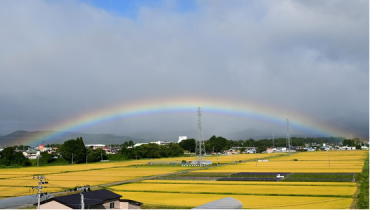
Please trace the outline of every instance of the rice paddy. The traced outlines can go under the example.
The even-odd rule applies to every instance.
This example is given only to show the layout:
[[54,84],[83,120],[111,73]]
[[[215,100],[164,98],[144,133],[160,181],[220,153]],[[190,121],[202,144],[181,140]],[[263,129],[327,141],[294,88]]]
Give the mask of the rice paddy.
[[[157,206],[169,208],[192,208],[225,197],[233,197],[243,203],[243,208],[304,209],[338,209],[350,207],[357,187],[355,182],[330,180],[332,177],[345,176],[361,172],[365,159],[369,155],[368,151],[336,151],[320,152],[307,152],[283,156],[279,154],[252,154],[213,156],[206,158],[214,163],[218,162],[225,165],[217,167],[204,168],[196,167],[184,167],[180,165],[152,166],[147,163],[152,162],[168,163],[173,162],[189,161],[194,158],[186,157],[118,162],[97,163],[73,165],[1,169],[0,180],[0,198],[2,198],[32,194],[32,187],[38,185],[37,180],[32,179],[34,175],[43,174],[49,181],[42,192],[59,192],[73,188],[77,185],[87,185],[95,186],[129,180],[190,170],[196,170],[179,175],[168,176],[170,180],[147,180],[107,187],[112,191],[123,196],[124,199],[131,199],[144,203],[144,208],[149,208]],[[234,177],[230,175],[241,172],[285,172],[295,179],[278,181],[220,181],[196,180],[196,177],[208,176],[215,180],[220,176]],[[321,176],[330,181],[309,181]],[[302,181],[295,180],[303,177],[309,178]],[[188,180],[176,180],[177,176]],[[239,160],[245,161],[248,158],[248,162],[239,162]]]

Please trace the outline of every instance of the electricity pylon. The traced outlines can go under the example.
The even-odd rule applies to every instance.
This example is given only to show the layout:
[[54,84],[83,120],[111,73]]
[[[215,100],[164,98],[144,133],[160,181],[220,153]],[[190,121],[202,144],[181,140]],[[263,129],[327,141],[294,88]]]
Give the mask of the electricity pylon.
[[202,112],[201,114],[201,109],[200,105],[198,105],[198,109],[197,114],[198,118],[197,127],[198,132],[197,137],[196,145],[195,149],[195,153],[199,155],[196,156],[196,160],[199,161],[199,166],[202,166],[202,159],[204,159],[205,149],[205,145],[203,140],[202,125],[201,120]]

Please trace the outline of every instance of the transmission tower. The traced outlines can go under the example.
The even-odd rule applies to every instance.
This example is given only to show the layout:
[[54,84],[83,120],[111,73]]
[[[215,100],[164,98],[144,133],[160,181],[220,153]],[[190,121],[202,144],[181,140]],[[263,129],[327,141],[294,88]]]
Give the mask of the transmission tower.
[[201,109],[200,105],[198,105],[198,109],[197,113],[198,119],[197,128],[198,132],[196,144],[195,151],[196,154],[198,154],[196,157],[197,162],[198,160],[199,166],[202,166],[202,159],[205,159],[204,155],[205,153],[205,147],[203,139],[202,129],[201,116],[202,116]]
[[289,119],[287,116],[287,139],[286,144],[289,151],[289,155],[291,155],[291,140],[290,135],[291,131],[289,123]]

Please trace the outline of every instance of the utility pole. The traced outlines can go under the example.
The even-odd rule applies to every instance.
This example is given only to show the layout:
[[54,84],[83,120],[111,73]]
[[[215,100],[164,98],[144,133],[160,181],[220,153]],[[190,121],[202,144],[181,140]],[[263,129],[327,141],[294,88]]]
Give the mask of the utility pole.
[[217,167],[219,163],[218,160],[218,152],[217,154]]
[[287,146],[289,150],[289,156],[291,156],[291,142],[290,135],[291,131],[289,123],[289,119],[287,116]]
[[137,167],[137,155],[136,157],[136,169]]
[[102,149],[101,152],[101,163],[103,159],[102,158]]
[[256,155],[256,168],[257,166],[258,159],[257,156],[257,150],[255,151]]
[[37,209],[40,209],[41,192],[41,189],[45,187],[42,186],[42,184],[48,184],[48,180],[43,176],[42,175],[38,176],[34,176],[33,179],[39,179],[39,186],[37,187],[32,187],[32,189],[38,189],[38,204]]
[[274,139],[274,132],[273,134],[273,140],[272,138],[273,147],[275,147],[275,145],[274,142],[275,144]]
[[[39,156],[40,156],[40,152],[39,155],[37,155],[37,166],[39,166]],[[37,154],[37,153],[36,153]]]
[[74,188],[74,191],[78,191],[76,190],[82,191],[80,192],[81,198],[81,209],[85,209],[84,197],[83,193],[86,192],[91,192],[90,185],[87,185],[83,186],[78,186]]
[[72,154],[72,166],[73,164],[73,152]]

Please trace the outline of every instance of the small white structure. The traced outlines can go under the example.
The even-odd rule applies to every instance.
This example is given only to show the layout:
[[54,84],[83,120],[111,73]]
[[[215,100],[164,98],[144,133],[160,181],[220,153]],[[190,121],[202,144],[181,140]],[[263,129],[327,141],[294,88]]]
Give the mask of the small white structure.
[[184,140],[187,140],[187,136],[179,136],[178,140],[178,144],[179,143]]
[[174,142],[161,141],[158,141],[154,142],[149,142],[152,143],[160,145],[166,145]]
[[370,149],[366,146],[361,146],[361,150],[368,150]]
[[282,176],[279,174],[278,173],[276,177],[279,178],[284,178],[284,176]]
[[149,144],[147,143],[137,143],[132,147],[135,147],[140,146],[144,144]]

